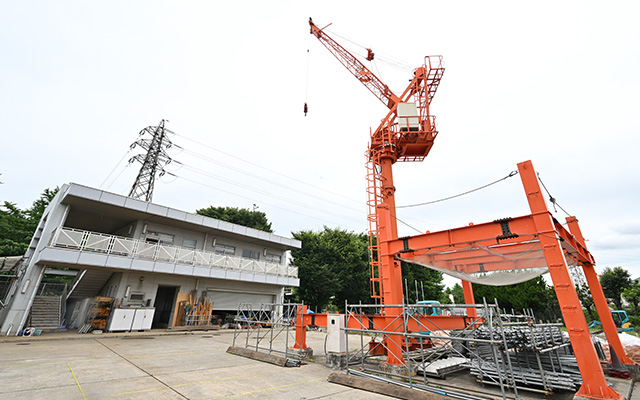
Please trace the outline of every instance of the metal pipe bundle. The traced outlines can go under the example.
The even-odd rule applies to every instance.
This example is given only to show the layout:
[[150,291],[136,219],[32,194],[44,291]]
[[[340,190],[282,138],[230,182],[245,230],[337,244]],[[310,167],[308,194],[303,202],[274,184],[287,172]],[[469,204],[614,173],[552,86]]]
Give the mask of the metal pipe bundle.
[[509,370],[502,365],[499,366],[494,362],[475,359],[471,363],[471,374],[474,375],[479,382],[493,384],[499,384],[501,380],[509,387],[515,384],[520,388],[527,386],[533,386],[542,388],[549,391],[553,391],[561,389],[566,390],[577,390],[583,382],[579,380],[572,374],[557,372],[545,371],[543,376],[538,369],[522,367],[513,367]]
[[482,326],[474,331],[474,338],[484,340],[502,341],[503,334],[506,340],[506,348],[531,349],[542,349],[562,344],[568,342],[568,339],[564,338],[561,331],[556,327],[518,326],[508,326],[501,329],[491,329],[490,327]]

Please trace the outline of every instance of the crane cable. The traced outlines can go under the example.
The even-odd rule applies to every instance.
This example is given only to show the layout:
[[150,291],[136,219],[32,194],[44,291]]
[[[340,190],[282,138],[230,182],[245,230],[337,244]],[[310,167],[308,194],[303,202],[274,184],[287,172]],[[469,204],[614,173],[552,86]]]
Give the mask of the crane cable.
[[547,193],[549,197],[549,201],[553,204],[554,210],[557,214],[557,208],[560,208],[567,216],[571,216],[571,214],[570,214],[559,205],[556,200],[551,194],[542,180],[539,173],[537,173],[537,176],[539,181],[542,185],[542,186]]
[[397,209],[415,207],[419,206],[428,205],[453,199],[468,194],[472,193],[498,183],[509,178],[518,174],[518,171],[514,170],[504,177],[492,182],[476,188],[465,192],[444,198],[427,202],[407,205],[394,207]]
[[310,36],[312,35],[309,35],[307,43],[307,61],[306,74],[305,91],[304,108],[304,112],[305,116],[307,115],[308,107],[307,105],[308,101],[309,86],[310,64]]
[[[376,57],[382,62],[398,70],[407,71],[412,71],[414,68],[404,61],[393,57],[389,55],[376,50]],[[361,49],[367,49],[367,47],[362,44],[350,39],[335,32],[331,30],[326,30],[332,35],[340,38],[346,41],[351,43],[357,47]],[[349,50],[345,45],[344,47]]]

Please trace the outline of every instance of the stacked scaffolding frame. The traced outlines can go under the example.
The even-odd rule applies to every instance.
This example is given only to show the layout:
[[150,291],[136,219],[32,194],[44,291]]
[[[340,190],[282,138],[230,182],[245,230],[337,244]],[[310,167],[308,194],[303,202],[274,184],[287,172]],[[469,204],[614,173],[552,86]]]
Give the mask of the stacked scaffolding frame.
[[271,303],[261,304],[256,310],[251,303],[239,303],[237,314],[234,318],[234,330],[233,347],[241,347],[264,354],[276,354],[286,358],[288,367],[299,365],[304,356],[303,352],[296,338],[296,323],[298,314],[301,304],[287,303]]
[[[420,304],[397,306],[371,305],[347,305],[345,339],[347,346],[347,374],[395,384],[418,390],[436,393],[446,392],[448,396],[464,399],[476,399],[488,395],[519,399],[523,390],[551,395],[559,390],[577,390],[582,382],[568,337],[562,334],[559,328],[560,324],[537,324],[533,315],[527,312],[517,316],[501,313],[498,304],[482,305],[428,305],[441,308],[441,314],[454,313],[458,310],[477,309],[479,317],[471,320],[466,329],[456,330],[438,329],[436,321],[424,312],[425,306]],[[479,388],[463,391],[445,383],[440,378],[469,368],[479,384],[499,387],[500,393],[490,392]],[[387,347],[391,343],[403,343],[402,356],[405,365],[391,368],[384,362],[386,352],[394,350]],[[386,326],[379,326],[365,315],[383,313],[385,307],[401,308],[399,315]],[[387,340],[390,335],[396,336],[395,340]]]

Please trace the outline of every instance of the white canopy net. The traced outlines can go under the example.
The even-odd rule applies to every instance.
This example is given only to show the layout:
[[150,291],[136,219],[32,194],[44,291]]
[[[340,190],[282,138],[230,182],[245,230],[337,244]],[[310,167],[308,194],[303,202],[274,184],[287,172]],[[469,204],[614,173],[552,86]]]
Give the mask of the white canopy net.
[[512,285],[533,279],[549,271],[538,239],[516,243],[500,244],[486,246],[476,243],[468,244],[463,247],[456,246],[439,249],[429,249],[421,252],[400,254],[399,260],[423,266],[463,280],[484,285],[499,286]]

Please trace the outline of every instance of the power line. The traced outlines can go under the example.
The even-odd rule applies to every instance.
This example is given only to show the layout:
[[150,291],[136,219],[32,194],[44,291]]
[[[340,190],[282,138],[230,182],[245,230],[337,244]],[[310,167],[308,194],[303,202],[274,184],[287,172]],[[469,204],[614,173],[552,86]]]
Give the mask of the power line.
[[104,180],[99,186],[100,187],[101,187],[106,183],[109,178],[113,173],[116,169],[122,162],[132,150],[131,147],[123,156],[114,167]]
[[[318,192],[311,193],[297,189],[268,178],[241,169],[222,162],[208,157],[184,148],[182,148],[184,152],[207,162],[238,172],[242,174],[273,185],[278,186],[291,191],[296,192],[314,199],[318,199]],[[325,198],[324,201],[330,202],[340,207],[356,212],[360,212],[361,210],[345,205],[342,203],[333,201]],[[327,191],[323,189],[319,189],[323,192]],[[185,162],[180,164],[186,166]]]
[[[295,211],[290,208],[286,208],[262,201],[257,200],[253,198],[236,193],[225,190],[218,187],[214,186],[195,180],[182,176],[177,175],[167,171],[167,174],[183,180],[187,181],[222,192],[249,200],[254,203],[258,203],[278,209],[290,213],[317,220],[319,221],[332,223],[334,225],[339,226],[343,226],[343,224],[340,224],[333,221],[328,221],[325,219],[321,219],[313,216],[313,214]],[[350,227],[352,230],[357,231],[357,229]],[[366,228],[362,227],[358,229],[365,230]]]
[[180,134],[175,135],[185,139],[204,147],[251,165],[264,170],[283,177],[312,188],[318,189],[322,191],[356,203],[361,204],[361,201],[350,198],[343,195],[312,184],[271,169],[259,164],[244,159],[234,155],[218,149]]
[[[278,200],[310,209],[332,216],[353,221],[354,222],[361,222],[358,220],[331,212],[324,209],[312,206],[306,203],[303,203],[281,196],[243,184],[203,170],[185,165],[183,164],[184,168],[208,177],[222,181],[229,184],[274,198]],[[177,176],[173,172],[172,175]]]
[[[240,183],[175,160],[173,163],[193,172],[266,196],[300,207],[359,224],[363,223],[364,216],[362,220],[338,214],[322,208],[310,206],[309,203],[292,200],[290,197],[279,196],[268,191],[258,189],[253,186]],[[180,149],[186,154],[243,174],[267,183],[330,203],[357,213],[363,213],[362,211],[338,201],[320,198],[316,193],[311,193],[297,189],[281,183],[230,165],[177,145],[170,144],[162,149],[167,150],[170,146]],[[215,148],[182,135],[176,134],[165,128],[165,131],[222,154],[275,174],[316,189],[326,194],[332,194],[359,204],[363,203],[330,191],[320,187],[289,176]],[[166,174],[236,196],[249,199],[255,202],[256,200],[249,197],[195,180],[188,178],[183,174],[177,175],[175,170],[170,172],[166,168],[168,161],[163,165],[158,166],[159,176]],[[149,140],[143,141],[138,140],[132,147],[136,145],[146,148],[150,146]],[[270,206],[301,215],[311,216],[307,214],[293,211],[287,208],[279,207],[271,204]],[[125,167],[109,186],[110,187],[124,173]],[[160,154],[167,160],[171,160],[169,155],[164,151]],[[132,158],[130,162],[142,157],[140,155],[136,158]],[[148,127],[147,129],[158,127]],[[141,134],[145,133],[144,129]],[[113,170],[109,175],[113,174]]]
[[130,164],[128,163],[124,165],[121,171],[114,179],[105,189],[106,190],[108,190],[120,177],[124,172],[126,169]]

